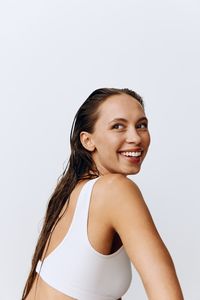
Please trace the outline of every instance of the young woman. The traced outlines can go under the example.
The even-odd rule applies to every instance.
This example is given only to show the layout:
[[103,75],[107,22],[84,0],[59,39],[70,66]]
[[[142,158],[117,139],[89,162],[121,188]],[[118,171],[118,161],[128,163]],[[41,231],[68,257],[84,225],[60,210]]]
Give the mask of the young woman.
[[183,296],[172,259],[157,230],[139,188],[127,175],[137,174],[147,153],[150,142],[150,135],[148,129],[148,120],[145,113],[142,98],[132,90],[126,89],[103,88],[94,91],[82,105],[77,112],[72,126],[70,139],[71,145],[71,153],[68,164],[51,197],[48,206],[43,226],[32,261],[32,267],[26,283],[22,298],[28,300],[70,300],[74,299],[85,300],[114,300],[121,299],[128,289],[132,280],[131,262],[138,272],[142,280],[148,299],[155,300],[183,300]]

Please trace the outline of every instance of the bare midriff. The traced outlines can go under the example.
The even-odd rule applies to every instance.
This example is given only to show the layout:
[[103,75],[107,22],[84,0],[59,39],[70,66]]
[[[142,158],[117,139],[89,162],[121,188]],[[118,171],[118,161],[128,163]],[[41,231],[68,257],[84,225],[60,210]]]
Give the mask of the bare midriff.
[[51,300],[76,300],[76,299],[64,294],[48,285],[38,274],[36,278],[36,279],[28,296],[27,296],[26,300],[42,300],[46,299]]

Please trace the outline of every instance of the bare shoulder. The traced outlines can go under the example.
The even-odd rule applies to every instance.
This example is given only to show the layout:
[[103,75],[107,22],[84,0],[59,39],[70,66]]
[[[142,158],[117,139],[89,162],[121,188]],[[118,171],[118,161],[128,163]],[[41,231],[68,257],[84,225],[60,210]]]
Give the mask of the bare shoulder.
[[134,228],[139,225],[137,221],[143,220],[141,221],[146,222],[149,224],[149,220],[152,219],[148,208],[146,204],[142,194],[137,184],[133,181],[127,177],[121,174],[110,174],[102,176],[96,183],[95,193],[96,197],[100,200],[103,206],[104,213],[107,219],[109,224],[120,236],[124,243],[127,236],[127,227]]
[[146,210],[147,209],[141,192],[140,189],[136,183],[127,177],[121,174],[108,174],[99,178],[98,182],[96,184],[96,194],[103,198],[105,202],[105,204],[112,212],[112,205],[116,212],[117,209],[121,210],[121,205],[126,203],[128,206],[128,202],[132,207],[134,204],[134,202],[140,202],[141,205],[145,205]]
[[114,174],[108,174],[103,176],[99,178],[97,185],[97,189],[102,191],[102,193],[106,192],[107,195],[107,192],[109,196],[112,196],[115,192],[124,194],[124,192],[131,192],[136,191],[134,192],[139,192],[140,190],[136,183],[127,177],[121,174],[116,174],[118,173]]
[[96,187],[96,192],[103,199],[104,209],[106,212],[107,220],[109,220],[110,224],[119,235],[126,251],[131,261],[140,275],[147,293],[150,299],[160,299],[183,300],[182,294],[172,259],[167,249],[158,232],[142,194],[137,184],[125,176],[118,174],[110,174],[104,176],[98,180]]

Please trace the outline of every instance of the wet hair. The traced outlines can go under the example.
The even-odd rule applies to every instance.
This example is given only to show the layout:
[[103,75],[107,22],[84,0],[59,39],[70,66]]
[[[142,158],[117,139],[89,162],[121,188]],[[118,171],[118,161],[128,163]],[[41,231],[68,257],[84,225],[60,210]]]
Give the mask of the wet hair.
[[86,179],[91,179],[99,176],[99,173],[94,163],[90,152],[84,148],[80,140],[80,134],[83,130],[89,133],[93,133],[95,124],[98,119],[100,106],[108,97],[115,95],[126,94],[131,96],[141,104],[144,109],[144,105],[142,97],[132,90],[125,88],[121,89],[115,88],[100,88],[92,92],[78,110],[74,118],[70,134],[70,139],[71,153],[67,165],[62,174],[59,178],[55,189],[50,197],[46,212],[42,229],[40,233],[32,260],[32,266],[23,291],[22,300],[26,298],[30,291],[36,277],[36,267],[39,260],[41,260],[47,249],[50,241],[51,235],[56,225],[64,213],[60,216],[62,210],[65,204],[69,202],[69,196],[79,180]]

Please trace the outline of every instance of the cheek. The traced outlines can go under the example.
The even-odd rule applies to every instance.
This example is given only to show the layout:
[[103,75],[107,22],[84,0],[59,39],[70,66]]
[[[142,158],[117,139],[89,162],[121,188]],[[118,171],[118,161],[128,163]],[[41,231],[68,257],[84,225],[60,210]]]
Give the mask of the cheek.
[[147,146],[149,146],[151,142],[151,137],[149,132],[146,132],[146,133],[143,138],[144,142],[146,145]]
[[96,147],[98,148],[102,147],[101,148],[115,147],[119,144],[121,139],[120,136],[115,135],[106,133],[102,133],[101,135],[96,136],[95,141]]
[[96,144],[96,148],[98,153],[101,158],[106,159],[110,159],[110,160],[114,158],[115,157],[115,153],[119,150],[120,146],[120,141],[119,137],[114,136],[110,135],[106,135],[104,138],[98,139],[97,143]]

